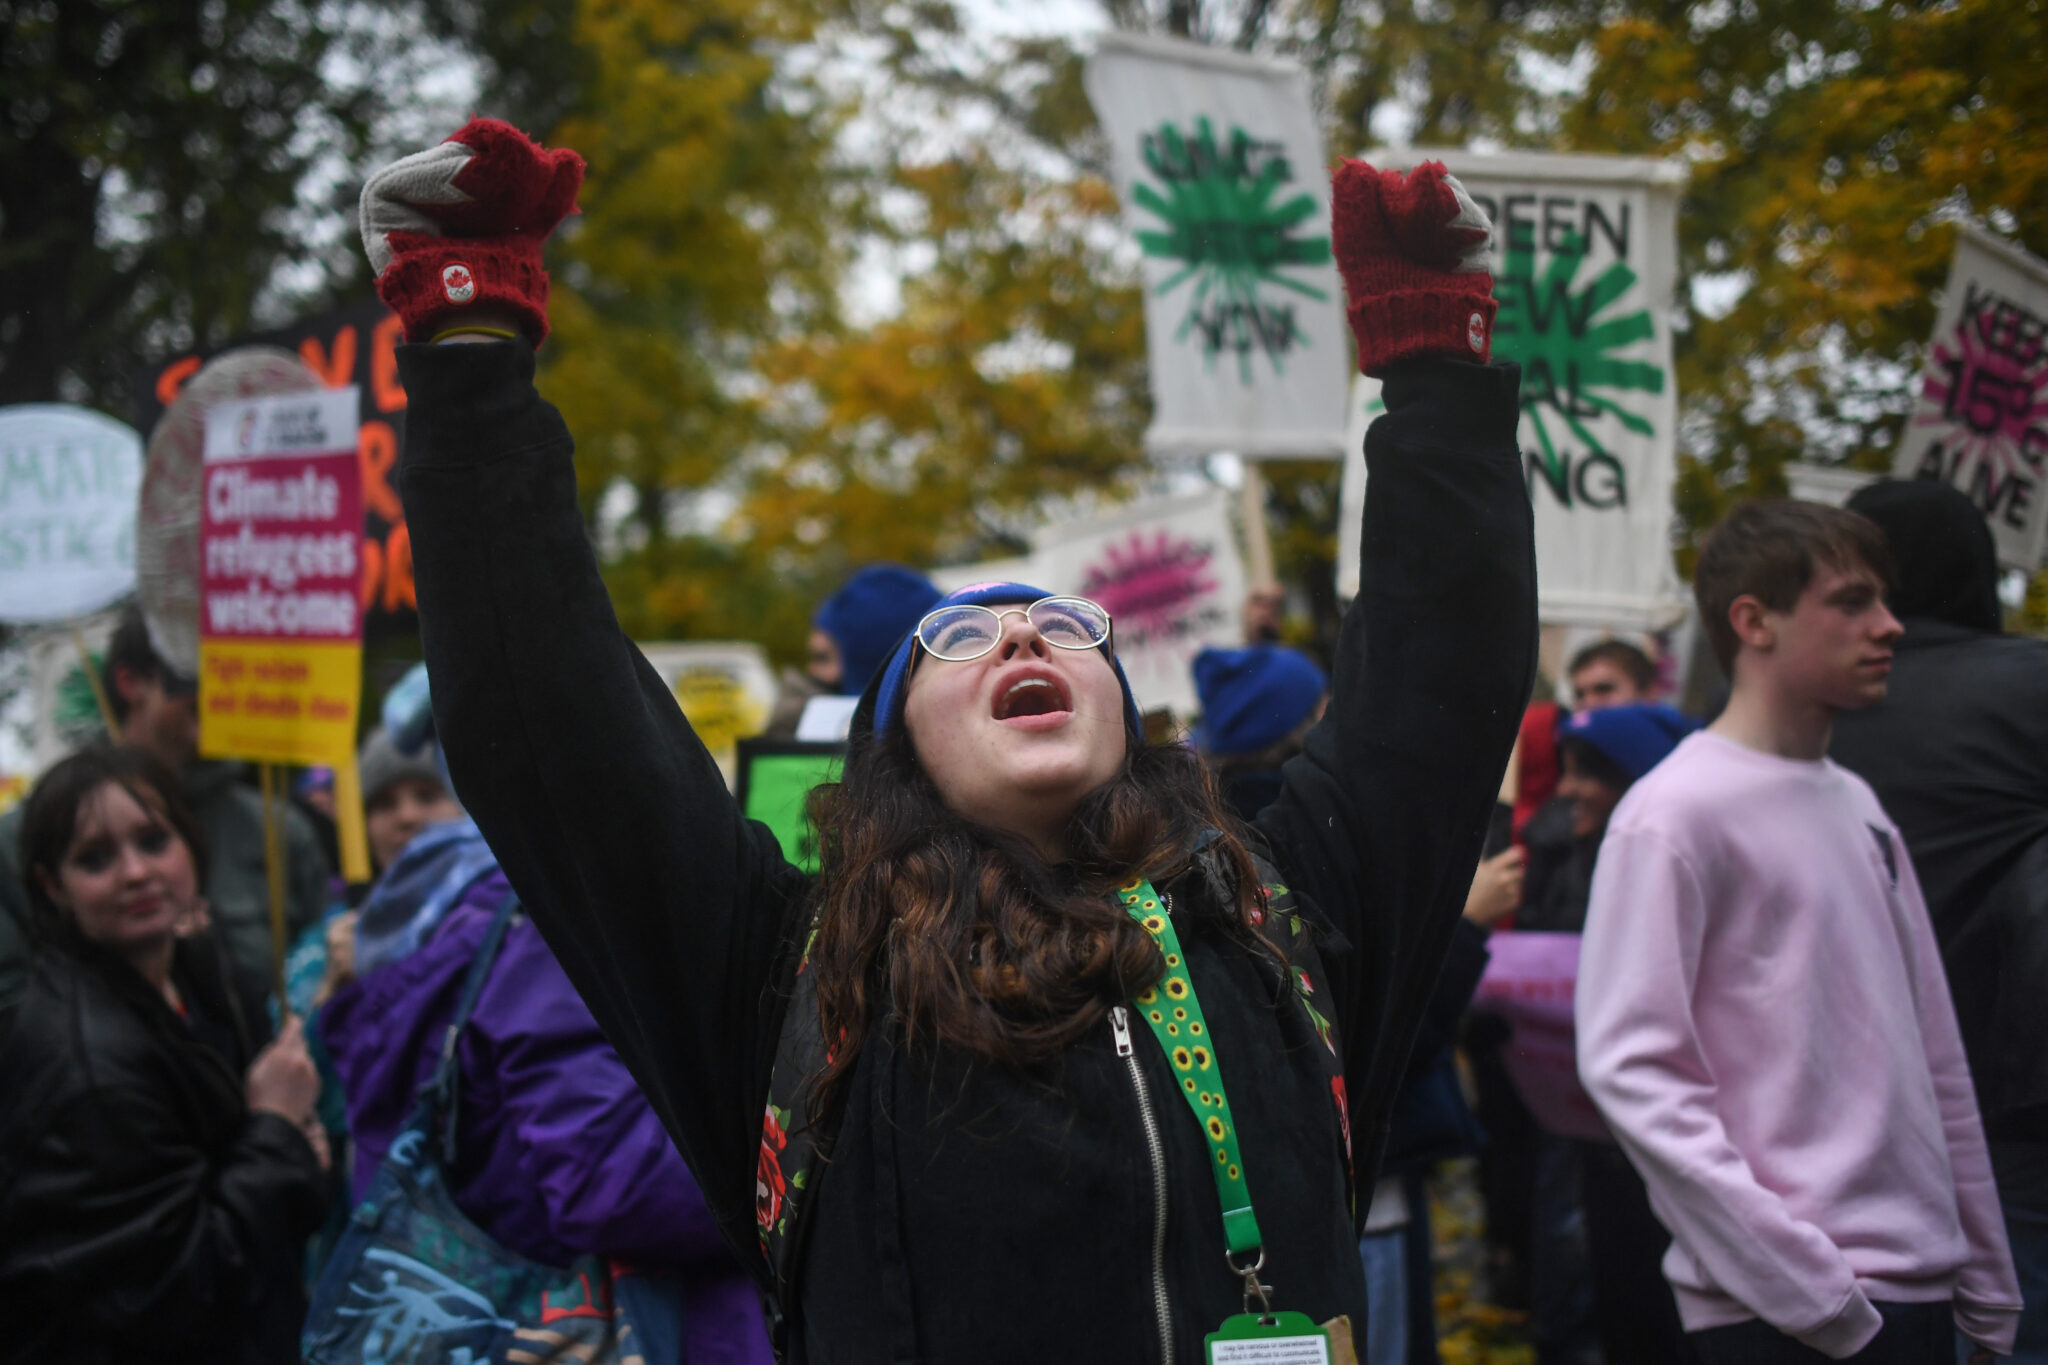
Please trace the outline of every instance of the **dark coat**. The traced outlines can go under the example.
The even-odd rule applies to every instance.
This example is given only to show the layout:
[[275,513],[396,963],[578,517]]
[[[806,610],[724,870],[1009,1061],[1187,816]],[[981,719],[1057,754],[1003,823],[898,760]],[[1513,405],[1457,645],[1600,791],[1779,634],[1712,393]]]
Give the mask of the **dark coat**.
[[325,1182],[310,1144],[292,1124],[275,1115],[249,1113],[243,1074],[268,1031],[260,989],[238,989],[223,947],[209,934],[180,943],[173,973],[193,1020],[182,1019],[126,961],[73,935],[39,951],[16,1025],[0,1048],[0,1301],[13,1306],[0,1360],[99,1362],[165,1360],[271,1363],[297,1360],[303,1247],[325,1208]]
[[1592,874],[1601,839],[1581,837],[1573,832],[1573,801],[1554,796],[1536,811],[1523,830],[1527,856],[1523,900],[1514,921],[1517,929],[1576,933],[1583,930],[1590,898]]
[[[532,352],[511,343],[401,349],[409,406],[403,481],[437,727],[459,792],[550,945],[674,1136],[736,1253],[765,1278],[756,1232],[756,1178],[768,1081],[811,889],[765,827],[742,819],[668,689],[617,627],[578,509],[571,440],[559,415],[534,393]],[[1331,705],[1258,825],[1307,916],[1321,926],[1362,1188],[1370,1187],[1399,1078],[1459,915],[1535,665],[1532,521],[1516,442],[1518,375],[1512,367],[1421,361],[1396,370],[1366,447],[1371,474],[1360,591],[1339,643]],[[1156,1360],[1155,1195],[1145,1125],[1156,1120],[1166,1149],[1165,1293],[1176,1362],[1200,1359],[1202,1335],[1241,1307],[1241,1282],[1229,1271],[1206,1143],[1175,1094],[1168,1060],[1143,1037],[1135,1054],[1153,1101],[1149,1121],[1107,1024],[1039,1076],[997,1070],[942,1047],[906,1052],[882,1017],[852,1076],[837,1146],[814,1203],[791,1354],[802,1361]],[[1193,872],[1173,914],[1223,1067],[1280,1307],[1362,1318],[1365,1299],[1329,1073],[1265,963],[1210,916]]]
[[2048,641],[2006,636],[1942,620],[1909,616],[1896,650],[1887,701],[1837,718],[1830,756],[1868,781],[1905,838],[1941,947],[1987,1134],[1993,1140],[2048,1141],[2048,904]]

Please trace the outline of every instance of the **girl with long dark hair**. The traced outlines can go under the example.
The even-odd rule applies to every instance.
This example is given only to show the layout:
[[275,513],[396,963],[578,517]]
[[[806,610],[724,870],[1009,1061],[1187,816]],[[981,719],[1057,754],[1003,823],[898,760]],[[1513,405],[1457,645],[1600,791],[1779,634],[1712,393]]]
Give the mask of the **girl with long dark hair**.
[[841,782],[817,795],[823,868],[814,881],[786,861],[766,828],[743,820],[670,694],[616,625],[579,512],[569,433],[533,388],[534,347],[547,332],[539,245],[573,203],[582,162],[482,120],[372,179],[363,196],[363,228],[380,287],[416,343],[399,354],[410,405],[403,481],[437,726],[458,789],[551,945],[667,1124],[734,1246],[763,1282],[779,1347],[794,1361],[1199,1360],[1218,1329],[1319,1335],[1321,1323],[1365,1312],[1355,1229],[1410,1043],[1461,907],[1535,662],[1530,516],[1516,444],[1517,373],[1485,362],[1494,308],[1482,262],[1486,220],[1437,166],[1406,179],[1347,164],[1336,184],[1337,247],[1366,370],[1384,375],[1387,414],[1373,427],[1361,587],[1339,646],[1330,708],[1255,827],[1229,815],[1191,750],[1145,746],[1106,611],[1026,584],[983,584],[951,594],[902,643],[862,697]]
[[168,769],[140,750],[95,747],[53,766],[27,798],[20,854],[38,945],[28,989],[0,1052],[0,1300],[14,1307],[0,1360],[94,1362],[168,1360],[276,1363],[297,1360],[303,1246],[324,1211],[327,1150],[314,1110],[319,1084],[296,1018],[272,1039],[262,983],[238,976],[222,943],[204,925],[199,832]]

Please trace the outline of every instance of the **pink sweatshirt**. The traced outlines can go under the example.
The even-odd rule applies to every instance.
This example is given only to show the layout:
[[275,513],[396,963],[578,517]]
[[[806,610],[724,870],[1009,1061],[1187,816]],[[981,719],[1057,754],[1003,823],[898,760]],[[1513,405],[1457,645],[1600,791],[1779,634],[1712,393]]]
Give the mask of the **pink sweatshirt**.
[[1595,870],[1575,1005],[1580,1076],[1646,1183],[1654,1210],[1675,1238],[1663,1264],[1688,1331],[1758,1318],[1837,1360],[1869,1344],[1882,1322],[1871,1301],[1952,1302],[1960,1330],[2001,1355],[2010,1351],[2022,1305],[1938,947],[1902,839],[1864,781],[1828,761],[1796,761],[1753,751],[1712,733],[1697,733],[1630,790],[1613,815]]

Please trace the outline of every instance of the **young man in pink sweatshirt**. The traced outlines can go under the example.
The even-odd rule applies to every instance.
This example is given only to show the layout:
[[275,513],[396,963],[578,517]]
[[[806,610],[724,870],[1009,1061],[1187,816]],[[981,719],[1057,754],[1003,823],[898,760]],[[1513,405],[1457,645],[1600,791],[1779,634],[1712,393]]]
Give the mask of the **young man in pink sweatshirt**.
[[1645,1181],[1655,1210],[1675,1238],[1662,1266],[1705,1365],[1773,1365],[1829,1359],[1901,1365],[1955,1361],[1955,1328],[1973,1341],[1972,1361],[2009,1351],[2021,1303],[1938,947],[1901,837],[1865,783],[1825,758],[1835,713],[1882,701],[1899,624],[1883,603],[1889,558],[1881,532],[1860,516],[1817,505],[1772,501],[1739,508],[1703,546],[1695,580],[1702,620],[1734,687],[1725,713],[1634,786],[1611,818],[1593,880],[1576,1003],[1580,1076]]

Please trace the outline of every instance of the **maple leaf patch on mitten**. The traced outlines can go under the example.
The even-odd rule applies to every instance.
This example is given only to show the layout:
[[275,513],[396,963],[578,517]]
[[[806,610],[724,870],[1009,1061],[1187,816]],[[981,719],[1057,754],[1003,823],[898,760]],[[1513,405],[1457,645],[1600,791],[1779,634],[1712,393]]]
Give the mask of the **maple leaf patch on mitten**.
[[461,320],[462,310],[488,306],[512,312],[536,347],[547,335],[548,278],[541,259],[545,240],[573,209],[585,169],[582,157],[568,148],[548,151],[511,125],[492,119],[475,119],[445,142],[384,167],[365,184],[360,203],[360,227],[380,296],[401,318],[408,341],[420,341]]
[[1333,246],[1349,303],[1347,314],[1357,343],[1361,371],[1377,377],[1402,360],[1423,356],[1457,357],[1484,362],[1489,359],[1496,305],[1485,257],[1492,226],[1485,213],[1440,162],[1426,162],[1409,173],[1377,170],[1363,161],[1345,160],[1334,175],[1332,192]]

